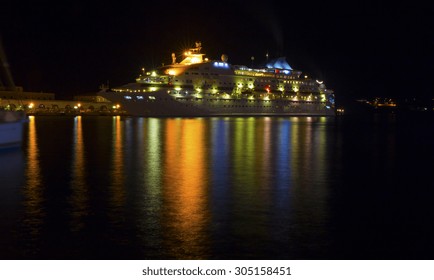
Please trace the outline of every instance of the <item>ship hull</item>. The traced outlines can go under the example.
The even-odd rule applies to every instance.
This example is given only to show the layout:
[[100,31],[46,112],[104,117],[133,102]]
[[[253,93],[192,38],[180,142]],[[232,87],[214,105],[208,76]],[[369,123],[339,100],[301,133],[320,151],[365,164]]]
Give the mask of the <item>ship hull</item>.
[[21,146],[23,138],[23,123],[25,119],[25,115],[24,112],[12,111],[0,111],[0,149],[8,148],[17,147]]
[[20,121],[16,122],[6,123],[0,123],[0,149],[16,147],[20,146],[22,142],[23,132],[23,123]]
[[108,92],[102,93],[101,95],[112,102],[121,106],[121,109],[126,111],[128,115],[150,117],[196,117],[219,116],[324,116],[335,116],[334,108],[325,102],[315,101],[298,101],[283,99],[264,100],[243,98],[217,98],[205,93],[200,97],[196,95],[174,95],[165,90],[148,93],[130,93]]

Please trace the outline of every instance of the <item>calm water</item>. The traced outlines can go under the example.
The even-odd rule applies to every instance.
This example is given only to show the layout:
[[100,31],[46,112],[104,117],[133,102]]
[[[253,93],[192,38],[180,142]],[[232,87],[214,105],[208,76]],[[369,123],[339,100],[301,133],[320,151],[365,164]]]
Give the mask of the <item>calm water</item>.
[[161,118],[81,117],[32,117],[26,125],[23,149],[0,152],[0,258],[5,259],[434,259],[434,177],[433,119],[422,116],[368,115],[364,117],[344,116],[333,118],[318,117],[258,118]]

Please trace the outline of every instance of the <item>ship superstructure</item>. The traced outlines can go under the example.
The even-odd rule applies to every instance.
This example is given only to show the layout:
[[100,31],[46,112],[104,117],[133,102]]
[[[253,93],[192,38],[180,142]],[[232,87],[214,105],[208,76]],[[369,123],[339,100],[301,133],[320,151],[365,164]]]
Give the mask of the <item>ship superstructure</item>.
[[323,82],[302,75],[301,71],[292,69],[283,57],[269,61],[264,67],[258,68],[229,64],[227,55],[222,55],[220,60],[209,60],[201,51],[201,43],[197,42],[195,47],[184,53],[184,58],[180,63],[176,63],[176,55],[172,53],[172,64],[160,67],[154,70],[142,73],[137,79],[135,83],[130,83],[102,93],[104,97],[116,103],[120,103],[124,110],[133,115],[142,116],[188,116],[247,115],[313,115],[322,116],[335,114],[334,97],[333,91],[326,88]]

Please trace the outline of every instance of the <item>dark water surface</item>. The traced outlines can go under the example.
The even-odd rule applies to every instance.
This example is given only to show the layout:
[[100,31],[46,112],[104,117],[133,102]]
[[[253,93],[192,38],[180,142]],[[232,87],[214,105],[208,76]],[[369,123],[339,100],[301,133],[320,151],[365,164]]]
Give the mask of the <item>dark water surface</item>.
[[434,124],[432,116],[367,115],[361,116],[319,117],[179,118],[67,117],[31,117],[25,128],[25,141],[22,149],[2,151],[0,157],[0,258],[5,259],[434,259]]

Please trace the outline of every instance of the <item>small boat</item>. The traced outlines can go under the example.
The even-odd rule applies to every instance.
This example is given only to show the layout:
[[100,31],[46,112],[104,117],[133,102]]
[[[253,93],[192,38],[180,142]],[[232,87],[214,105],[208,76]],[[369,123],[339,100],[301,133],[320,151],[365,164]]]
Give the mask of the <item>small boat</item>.
[[0,108],[0,149],[16,147],[20,147],[22,143],[23,137],[23,125],[26,119],[26,115],[24,111],[17,111],[1,110]]

